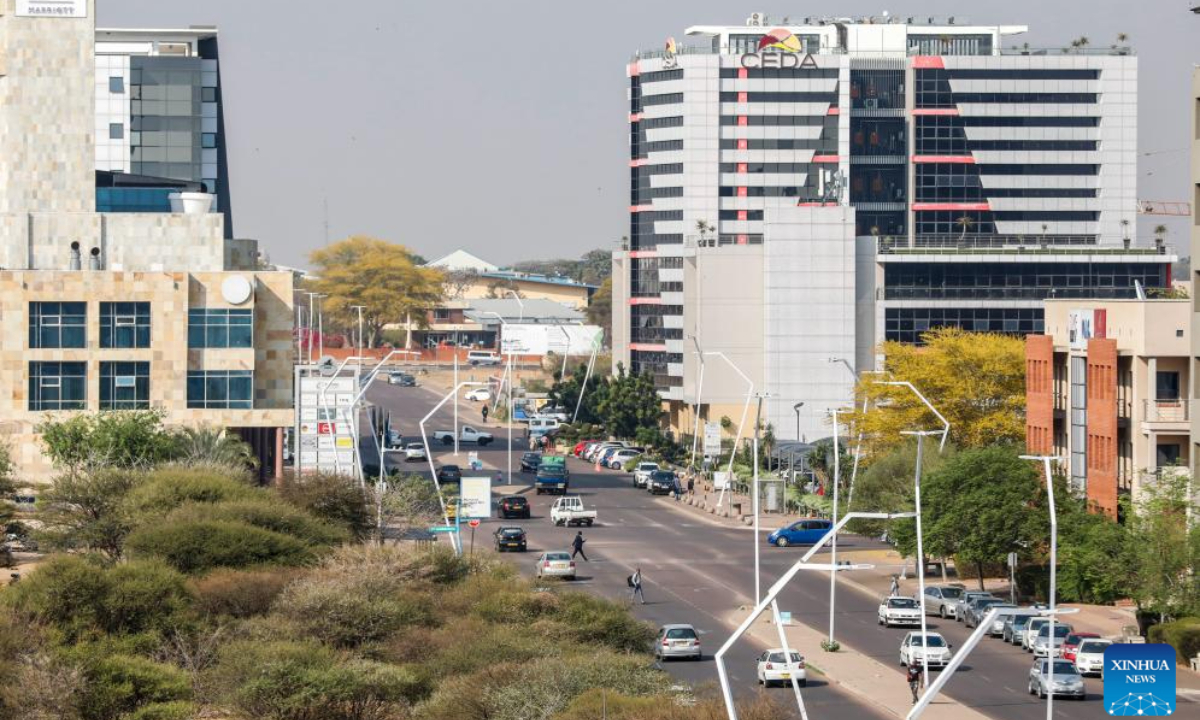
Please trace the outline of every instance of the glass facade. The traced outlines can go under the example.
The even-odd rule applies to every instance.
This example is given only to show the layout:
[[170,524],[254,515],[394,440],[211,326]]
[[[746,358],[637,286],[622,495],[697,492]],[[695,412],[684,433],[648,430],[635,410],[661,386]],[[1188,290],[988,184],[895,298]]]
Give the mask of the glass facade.
[[885,340],[918,345],[924,344],[921,334],[938,327],[960,327],[968,331],[1001,333],[1019,335],[1044,333],[1044,314],[1041,308],[886,308],[885,313]]
[[100,348],[117,348],[122,349],[149,348],[151,341],[151,329],[150,306],[149,302],[101,302],[100,307]]
[[29,348],[34,349],[78,349],[86,347],[86,302],[30,302],[29,307]]
[[253,371],[221,370],[209,370],[207,371],[189,371],[187,377],[187,407],[195,409],[249,409],[253,407]]
[[141,188],[119,187],[97,187],[96,192],[97,212],[114,213],[167,213],[171,211],[169,195],[180,190],[176,188]]
[[101,362],[100,367],[100,410],[128,410],[149,408],[150,404],[149,392],[150,372],[150,362]]
[[1143,263],[1016,263],[975,262],[969,263],[886,263],[883,298],[888,300],[921,299],[1014,299],[1036,300],[1059,298],[1100,298],[1131,299],[1136,297],[1135,281],[1147,288],[1164,288],[1167,282],[1165,266]]
[[216,141],[209,147],[204,146],[203,135],[218,135],[217,92],[217,72],[203,59],[195,57],[133,56],[130,60],[129,92],[131,113],[130,143],[132,164],[131,172],[135,174],[203,182],[209,192],[216,193],[219,174]]
[[200,309],[188,311],[188,346],[193,349],[240,348],[251,348],[253,344],[253,311],[248,309]]
[[80,410],[85,409],[87,396],[86,379],[86,362],[29,362],[28,409],[34,411]]

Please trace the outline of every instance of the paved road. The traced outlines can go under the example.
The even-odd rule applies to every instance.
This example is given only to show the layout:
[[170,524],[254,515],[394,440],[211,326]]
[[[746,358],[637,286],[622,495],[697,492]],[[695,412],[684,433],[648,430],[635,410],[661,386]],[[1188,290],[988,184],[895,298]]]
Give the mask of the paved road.
[[[635,608],[640,616],[652,622],[690,622],[709,634],[704,637],[706,652],[715,652],[730,630],[722,621],[730,610],[753,603],[752,532],[720,526],[669,507],[664,501],[632,487],[626,474],[609,471],[595,474],[590,466],[572,460],[572,489],[600,512],[601,526],[584,531],[591,563],[581,563],[581,585],[606,596],[619,596],[625,592],[624,578],[639,564],[647,580],[645,587],[649,606]],[[1027,720],[1044,716],[1044,704],[1026,693],[1031,656],[998,640],[984,639],[945,690],[949,696],[998,720]],[[904,683],[896,657],[905,629],[881,629],[875,620],[878,600],[844,586],[839,588],[838,640],[897,669],[885,682]],[[828,625],[828,575],[801,575],[780,598],[780,609],[793,611],[794,620],[822,630]],[[426,390],[380,387],[371,391],[373,400],[393,410],[405,435],[416,433],[416,422],[437,400]],[[552,498],[527,493],[534,506],[534,519],[522,522],[529,532],[531,549],[566,548],[575,531],[551,527],[546,510]],[[813,707],[837,708],[837,717],[878,717],[875,712],[823,683],[811,683],[805,698]],[[1088,700],[1055,702],[1055,716],[1069,720],[1091,720],[1103,716],[1101,680],[1088,678]],[[764,590],[792,564],[803,550],[762,548]],[[746,647],[731,653],[730,664],[738,688],[754,689],[753,660],[757,649]],[[698,664],[671,663],[669,668],[676,677],[697,684],[716,680],[715,666],[708,660]],[[943,633],[955,648],[961,647],[970,632],[960,624],[931,617],[928,629]],[[481,452],[486,462],[504,468],[504,448],[498,446]],[[840,543],[842,549],[871,544],[851,536]],[[821,651],[813,647],[801,650],[819,664]],[[478,419],[477,403],[462,418]],[[535,554],[519,561],[527,572]],[[476,542],[491,536],[485,523]],[[780,700],[790,700],[790,691],[775,691]],[[448,422],[451,416],[444,411],[439,419]],[[813,717],[829,717],[828,713],[817,711]]]
[[[721,618],[740,604],[751,602],[754,588],[729,588],[727,576],[737,561],[712,547],[692,543],[693,533],[717,531],[725,534],[717,544],[731,544],[749,535],[684,521],[658,506],[644,491],[634,491],[615,474],[597,477],[588,466],[572,462],[572,491],[582,494],[586,504],[600,509],[601,525],[584,529],[590,562],[579,562],[579,580],[563,587],[585,589],[614,600],[627,598],[626,577],[638,563],[644,569],[647,604],[633,606],[636,616],[651,623],[688,622],[699,628],[706,657],[701,662],[671,661],[663,666],[672,676],[705,692],[718,693],[716,667],[710,657],[731,632]],[[577,529],[556,528],[550,523],[548,509],[554,497],[536,495],[529,487],[532,476],[517,474],[517,486],[496,489],[496,495],[514,493],[526,495],[533,504],[533,519],[513,522],[528,529],[529,553],[508,555],[525,574],[532,574],[534,560],[543,549],[567,549]],[[803,693],[811,718],[844,718],[848,720],[880,720],[888,716],[829,683],[813,672]],[[407,437],[420,434],[416,423],[440,398],[424,388],[398,388],[379,385],[369,390],[369,399],[393,411],[393,423]],[[746,641],[726,656],[736,696],[741,697],[757,692],[754,660],[764,647]],[[498,443],[479,452],[484,461],[499,468],[506,468],[506,431],[492,427]],[[790,688],[774,688],[769,690],[791,716],[799,717]],[[476,532],[475,544],[486,546],[499,519],[485,522]],[[478,403],[462,403],[459,422],[475,423],[479,420]],[[450,427],[452,412],[448,405],[431,421],[441,429]],[[435,448],[436,462],[465,462],[467,446],[457,460]],[[526,448],[517,440],[514,453],[514,463]],[[418,471],[425,466],[409,462],[408,470]],[[694,552],[706,557],[690,557]]]

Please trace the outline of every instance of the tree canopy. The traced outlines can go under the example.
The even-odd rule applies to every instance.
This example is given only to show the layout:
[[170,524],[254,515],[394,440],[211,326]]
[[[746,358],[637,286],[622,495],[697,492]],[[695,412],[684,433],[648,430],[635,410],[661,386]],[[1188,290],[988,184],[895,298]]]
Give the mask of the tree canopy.
[[617,437],[635,437],[639,429],[648,427],[659,428],[662,414],[661,401],[656,391],[652,377],[645,373],[627,373],[622,365],[618,365],[617,372],[609,381],[606,391],[598,399],[597,410],[609,433]]
[[[886,358],[886,378],[903,379],[918,388],[951,424],[950,439],[960,447],[981,447],[997,443],[1024,441],[1025,374],[1024,345],[1020,339],[1000,334],[968,332],[958,328],[939,328],[922,335],[926,345],[921,347],[895,342],[884,342],[883,351]],[[869,458],[884,454],[901,443],[901,432],[918,428],[935,429],[942,425],[908,388],[879,384],[879,376],[866,376],[858,386],[859,399],[869,399],[868,410],[855,412],[855,421],[866,439],[864,448]]]
[[356,305],[364,306],[363,321],[371,345],[375,345],[385,324],[403,322],[410,317],[414,322],[423,323],[427,311],[437,305],[443,295],[443,276],[439,270],[418,265],[415,254],[405,246],[366,236],[354,236],[309,254],[317,278],[312,284],[314,290],[328,296],[324,301],[324,309],[333,321],[345,327],[353,327],[357,322]]
[[597,291],[593,294],[586,311],[588,322],[601,327],[604,332],[604,341],[607,347],[612,341],[612,277],[605,279]]

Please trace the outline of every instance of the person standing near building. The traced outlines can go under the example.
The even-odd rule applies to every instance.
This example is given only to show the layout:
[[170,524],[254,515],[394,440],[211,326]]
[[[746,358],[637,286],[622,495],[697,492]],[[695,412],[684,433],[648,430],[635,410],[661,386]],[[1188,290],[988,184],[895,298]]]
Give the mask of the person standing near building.
[[572,554],[572,560],[577,555],[582,556],[584,561],[590,562],[583,550],[584,545],[586,541],[582,535],[582,531],[578,531],[572,542],[573,551]]

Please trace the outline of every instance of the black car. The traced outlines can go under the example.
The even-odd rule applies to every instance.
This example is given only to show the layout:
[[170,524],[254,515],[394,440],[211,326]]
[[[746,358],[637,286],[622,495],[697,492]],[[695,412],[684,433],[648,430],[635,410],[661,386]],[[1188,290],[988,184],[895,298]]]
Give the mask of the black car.
[[680,489],[677,477],[673,472],[660,470],[651,473],[647,486],[649,492],[656,495],[663,494],[670,494],[674,492],[678,493]]
[[456,465],[443,465],[438,471],[437,478],[440,483],[460,483],[462,478],[462,472],[460,467]]
[[494,539],[497,552],[503,552],[507,550],[512,550],[523,552],[527,551],[526,533],[522,528],[513,526],[499,527],[494,533]]
[[536,472],[540,466],[542,454],[538,452],[525,452],[520,459],[520,472]]
[[507,496],[502,498],[498,505],[498,516],[505,519],[514,517],[531,518],[531,509],[527,497],[519,496]]

